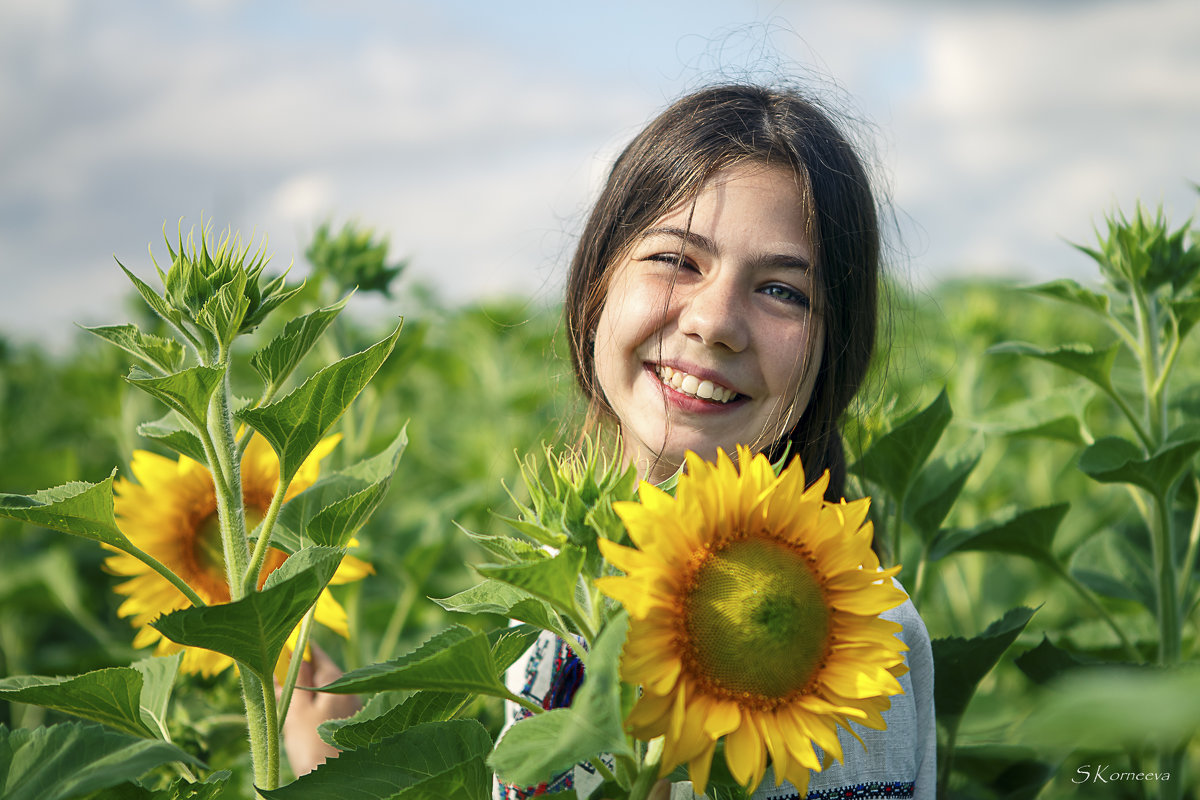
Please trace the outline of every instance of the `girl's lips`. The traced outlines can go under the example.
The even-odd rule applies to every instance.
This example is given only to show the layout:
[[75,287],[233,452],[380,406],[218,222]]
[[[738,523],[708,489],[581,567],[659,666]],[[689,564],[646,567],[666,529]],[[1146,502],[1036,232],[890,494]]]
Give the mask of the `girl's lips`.
[[684,410],[698,412],[709,412],[725,410],[742,404],[748,397],[722,384],[711,371],[701,370],[689,371],[680,367],[657,363],[646,363],[644,369],[659,387],[668,401]]

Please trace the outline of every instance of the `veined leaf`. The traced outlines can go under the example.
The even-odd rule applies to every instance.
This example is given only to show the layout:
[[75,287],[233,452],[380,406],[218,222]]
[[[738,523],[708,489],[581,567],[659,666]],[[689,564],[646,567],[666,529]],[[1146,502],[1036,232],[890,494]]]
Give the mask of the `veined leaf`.
[[1012,354],[1028,356],[1049,362],[1082,376],[1108,393],[1112,392],[1111,372],[1120,346],[1120,342],[1115,342],[1106,348],[1099,351],[1085,344],[1071,344],[1048,350],[1034,345],[1016,342],[1009,342],[996,345],[988,349],[988,354]]
[[279,456],[281,481],[290,482],[306,458],[353,400],[368,383],[392,351],[401,329],[399,324],[391,335],[366,350],[343,359],[321,370],[288,395],[271,404],[238,412],[237,416],[264,436]]
[[161,733],[167,731],[167,710],[174,684],[183,656],[182,652],[164,657],[148,657],[132,664],[131,667],[142,674],[142,688],[139,702],[142,720],[156,735],[162,738]]
[[948,513],[960,494],[965,483],[981,457],[983,449],[982,438],[977,436],[964,446],[956,450],[952,457],[943,457],[928,463],[917,476],[909,490],[905,508],[906,516],[927,544],[935,536]]
[[1073,304],[1103,316],[1108,313],[1110,301],[1108,296],[1085,288],[1076,281],[1068,279],[1062,279],[1028,287],[1026,291]]
[[488,800],[491,796],[491,777],[483,761],[491,748],[491,740],[483,726],[475,720],[453,720],[421,724],[404,730],[400,734],[360,749],[345,752],[292,783],[279,789],[257,791],[269,800],[413,800],[427,798],[431,800]]
[[0,515],[79,536],[116,547],[127,552],[132,545],[116,524],[113,507],[113,495],[112,484],[114,473],[101,483],[73,482],[40,491],[31,496],[0,494]]
[[562,622],[547,604],[527,591],[497,580],[487,580],[469,589],[447,598],[433,600],[448,611],[471,614],[488,613],[501,615],[535,625],[543,629],[554,631],[565,638],[570,638],[570,632],[564,629]]
[[935,640],[931,643],[936,673],[939,678],[935,686],[935,705],[938,710],[939,721],[948,719],[955,725],[965,711],[979,683],[998,662],[1003,654],[1027,625],[1035,610],[1027,607],[1019,607],[1010,610],[1000,619],[994,622],[981,634],[970,639],[955,637]]
[[1078,446],[1086,444],[1082,423],[1086,406],[1095,395],[1095,389],[1085,384],[1077,383],[1064,390],[1015,402],[987,414],[980,422],[984,432],[1019,438],[1042,438],[1062,441]]
[[0,787],[6,800],[67,800],[133,780],[153,768],[175,761],[203,768],[202,763],[173,745],[160,740],[140,738],[107,730],[101,726],[76,723],[65,723],[29,730],[24,729],[10,730],[0,723]]
[[162,374],[174,373],[183,367],[184,349],[176,340],[142,333],[136,325],[127,324],[116,326],[80,326],[88,331],[141,359]]
[[570,707],[555,709],[525,719],[513,725],[499,742],[488,761],[503,781],[522,785],[536,784],[548,780],[554,774],[601,753],[632,756],[624,735],[619,666],[621,649],[626,635],[627,619],[623,611],[603,629],[587,658],[586,676]]
[[1114,436],[1100,438],[1082,452],[1079,459],[1079,468],[1090,477],[1102,483],[1122,482],[1137,485],[1156,495],[1164,494],[1189,464],[1200,447],[1200,426],[1190,425],[1177,429],[1154,455],[1146,458],[1140,448],[1130,441]]
[[1019,511],[1007,517],[987,522],[977,528],[951,532],[935,540],[929,555],[930,560],[938,560],[956,551],[971,551],[994,552],[1023,556],[1046,562],[1053,561],[1053,541],[1058,528],[1069,509],[1068,503]]
[[576,588],[585,556],[583,549],[566,544],[559,554],[549,559],[541,559],[521,564],[499,565],[483,565],[476,567],[477,572],[486,577],[514,586],[548,602],[553,608],[573,618],[579,613],[576,604]]
[[0,697],[11,702],[19,702],[46,707],[106,725],[121,732],[144,738],[154,738],[154,734],[142,721],[139,703],[143,681],[142,674],[137,670],[127,667],[115,667],[67,677],[15,676],[0,680]]
[[371,665],[349,672],[326,686],[318,687],[319,691],[345,694],[392,690],[430,690],[456,692],[475,692],[504,698],[509,694],[502,682],[486,636],[461,626],[451,626],[437,634],[410,653],[387,662]]
[[349,294],[338,302],[289,321],[283,331],[251,357],[250,363],[267,385],[278,388],[283,384],[327,328],[344,308],[351,295]]
[[311,543],[343,547],[375,511],[385,495],[408,441],[404,427],[388,446],[375,456],[323,477],[284,505],[278,518],[271,544],[289,552],[294,552]]
[[235,269],[231,278],[216,290],[204,303],[196,315],[196,323],[213,334],[227,348],[237,335],[250,305],[250,301],[245,292],[248,275],[243,269]]
[[181,313],[170,306],[164,298],[117,260],[118,265],[134,285],[143,299],[160,318],[179,327],[182,319]]
[[206,427],[208,403],[224,378],[225,367],[200,365],[161,377],[154,377],[135,366],[125,380],[160,400],[200,430]]
[[[356,749],[387,738],[418,724],[448,720],[460,711],[471,699],[471,695],[466,692],[419,691],[406,698],[403,702],[381,711],[383,694],[376,694],[358,714],[348,720],[340,720],[322,724],[320,734],[326,741],[343,749]],[[492,641],[491,650],[498,675],[502,675],[537,639],[542,631],[529,624],[495,630],[488,636]]]
[[207,457],[200,439],[183,425],[177,412],[172,410],[158,420],[143,423],[137,427],[137,432],[144,437],[157,440],[169,448],[202,464],[207,463]]
[[918,471],[928,458],[952,417],[948,396],[944,388],[931,404],[874,441],[866,453],[851,467],[851,471],[863,478],[884,488],[896,499],[904,498]]
[[1038,695],[1031,714],[1010,734],[1015,741],[1035,746],[1056,748],[1069,741],[1072,747],[1093,750],[1123,750],[1129,748],[1160,747],[1173,749],[1196,737],[1200,715],[1200,673],[1186,667],[1173,669],[1107,665],[1066,672],[1052,682]]
[[1019,669],[1035,683],[1043,685],[1068,672],[1096,662],[1089,659],[1084,659],[1051,643],[1048,637],[1044,636],[1042,642],[1036,647],[1014,658],[1014,662]]
[[308,609],[313,605],[339,565],[344,551],[336,549],[311,547],[290,556],[267,580],[261,592],[252,592],[236,602],[174,611],[151,624],[165,636],[178,644],[214,650],[249,666],[264,682],[268,682],[287,638]]
[[471,695],[465,692],[417,691],[399,704],[382,713],[348,720],[321,724],[322,738],[343,750],[352,750],[362,748],[391,737],[419,724],[449,720],[470,701]]
[[551,557],[545,549],[522,539],[506,535],[488,535],[474,533],[457,524],[455,525],[473,541],[494,555],[498,556],[508,562],[523,562],[539,559],[547,559]]

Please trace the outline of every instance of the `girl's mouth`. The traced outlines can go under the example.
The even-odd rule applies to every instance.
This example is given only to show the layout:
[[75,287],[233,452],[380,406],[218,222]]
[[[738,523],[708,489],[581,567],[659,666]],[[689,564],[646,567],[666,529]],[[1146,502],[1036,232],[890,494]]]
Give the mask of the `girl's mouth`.
[[707,379],[702,379],[685,372],[659,363],[654,368],[659,379],[663,385],[685,395],[721,404],[726,404],[741,396],[733,390],[715,383]]

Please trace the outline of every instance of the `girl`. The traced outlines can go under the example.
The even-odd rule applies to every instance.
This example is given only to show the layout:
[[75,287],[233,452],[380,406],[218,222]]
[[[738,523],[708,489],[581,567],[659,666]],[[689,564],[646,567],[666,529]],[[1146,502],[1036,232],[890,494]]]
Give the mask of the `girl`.
[[[830,470],[829,500],[843,497],[846,472],[840,430],[842,416],[866,375],[875,343],[880,243],[876,205],[865,170],[851,145],[826,114],[798,94],[752,86],[719,86],[680,99],[646,127],[619,156],[587,222],[567,279],[566,318],[576,379],[589,403],[589,423],[615,427],[624,453],[645,480],[660,482],[678,470],[688,449],[710,458],[718,447],[734,458],[742,443],[778,459],[787,449],[801,456],[809,481]],[[883,616],[902,623],[909,673],[900,679],[905,693],[892,699],[885,732],[858,728],[867,750],[841,730],[844,761],[813,775],[807,797],[933,798],[936,765],[931,652],[925,627],[910,601]],[[508,673],[508,686],[547,708],[567,704],[583,676],[567,644],[547,633]],[[584,764],[543,788],[497,787],[497,797],[511,800],[574,786],[582,798],[600,781]],[[776,800],[799,798],[790,783],[777,787],[769,771],[753,798]],[[512,703],[507,713],[513,722],[529,713]],[[692,797],[687,785],[674,787],[672,797]]]
[[[658,483],[678,470],[688,449],[711,459],[718,447],[734,458],[740,443],[777,459],[787,450],[802,457],[809,481],[830,470],[829,500],[842,498],[846,474],[839,422],[866,375],[876,336],[880,235],[875,201],[865,170],[854,149],[826,114],[796,93],[751,86],[718,86],[682,98],[649,124],[618,157],[585,228],[567,279],[566,318],[575,377],[589,404],[589,425],[615,428],[624,454],[644,479]],[[910,601],[884,615],[902,624],[909,672],[900,679],[905,694],[893,697],[885,731],[857,729],[868,750],[841,730],[844,761],[813,775],[807,797],[928,798],[934,797],[935,741],[930,644],[924,625]],[[567,705],[584,676],[567,643],[547,633],[508,673],[509,688],[548,708]],[[510,800],[574,787],[582,798],[600,781],[582,764],[544,787],[496,786],[496,797]],[[289,735],[289,746],[313,741],[312,728],[332,710],[304,704],[338,702],[299,692],[288,718],[290,732],[307,726],[307,736]],[[777,786],[769,770],[754,798],[800,800],[790,783]],[[692,797],[689,785],[659,787],[660,796]],[[511,722],[529,713],[513,704],[506,711]],[[329,670],[327,658],[316,669]]]

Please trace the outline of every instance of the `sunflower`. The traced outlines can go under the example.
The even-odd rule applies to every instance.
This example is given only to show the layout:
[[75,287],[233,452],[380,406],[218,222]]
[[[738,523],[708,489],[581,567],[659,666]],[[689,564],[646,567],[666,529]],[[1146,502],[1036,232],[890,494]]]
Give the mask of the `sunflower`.
[[869,501],[827,503],[828,472],[806,490],[803,467],[797,459],[777,477],[767,458],[739,447],[740,472],[723,452],[713,465],[690,452],[674,498],[644,481],[639,488],[640,501],[613,503],[638,550],[601,538],[600,547],[607,560],[626,575],[599,578],[596,585],[627,608],[631,623],[621,662],[622,679],[643,689],[626,722],[635,737],[646,740],[664,736],[661,775],[686,762],[698,792],[704,792],[718,739],[725,737],[725,757],[733,777],[752,792],[762,780],[770,756],[778,784],[789,779],[804,797],[811,771],[823,769],[813,745],[840,761],[844,758],[836,730],[852,721],[878,730],[887,727],[880,713],[890,707],[890,696],[903,691],[896,677],[906,672],[899,624],[878,617],[907,598],[890,580],[900,567],[883,570],[871,549],[872,527],[865,519]]
[[[207,604],[230,602],[217,513],[217,499],[211,474],[205,466],[183,455],[177,461],[140,449],[134,453],[130,467],[137,482],[121,479],[115,482],[115,510],[119,528],[135,544],[181,576]],[[106,559],[106,567],[115,574],[129,578],[114,589],[127,597],[117,611],[138,629],[133,643],[136,648],[156,645],[156,655],[168,655],[184,649],[183,670],[214,676],[232,664],[232,658],[201,648],[185,648],[164,637],[148,623],[169,612],[190,607],[190,603],[178,589],[138,559],[121,552]],[[246,525],[251,529],[264,517],[279,480],[279,460],[265,439],[254,433],[244,453],[241,469]],[[321,441],[295,475],[285,494],[286,501],[313,484],[319,475],[319,462],[338,444],[339,435]],[[345,611],[326,589],[316,603],[315,620],[345,637],[348,633]],[[345,556],[331,583],[338,584],[360,579],[374,570],[370,565],[352,556]],[[281,550],[270,548],[259,577],[259,586],[288,556]],[[289,650],[295,643],[295,631],[289,639]]]

